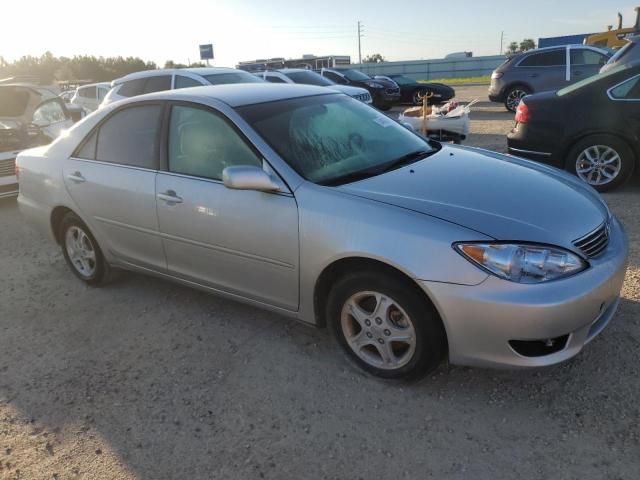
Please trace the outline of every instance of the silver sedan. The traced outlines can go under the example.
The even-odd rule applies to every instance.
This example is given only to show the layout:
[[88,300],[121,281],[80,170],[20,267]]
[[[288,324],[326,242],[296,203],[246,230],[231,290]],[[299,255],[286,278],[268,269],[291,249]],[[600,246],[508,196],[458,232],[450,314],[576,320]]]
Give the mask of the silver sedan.
[[22,153],[17,160],[20,185],[19,205],[23,213],[59,244],[73,274],[91,286],[105,283],[115,267],[152,274],[288,315],[317,326],[327,326],[350,357],[363,368],[384,378],[417,377],[438,365],[446,356],[454,364],[501,367],[529,367],[549,365],[571,358],[604,329],[615,314],[629,250],[623,228],[594,190],[559,170],[496,153],[427,141],[365,104],[320,87],[266,84],[201,87],[142,96],[114,104],[89,116],[51,145]]

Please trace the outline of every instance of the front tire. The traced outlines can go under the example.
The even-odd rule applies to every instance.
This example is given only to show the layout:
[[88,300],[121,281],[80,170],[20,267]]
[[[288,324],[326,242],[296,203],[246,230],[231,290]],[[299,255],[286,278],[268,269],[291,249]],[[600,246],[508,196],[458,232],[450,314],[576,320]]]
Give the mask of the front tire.
[[60,224],[58,236],[64,257],[72,272],[80,279],[86,283],[93,286],[104,283],[109,277],[110,269],[95,238],[89,229],[75,213],[69,212],[64,217]]
[[388,274],[376,272],[360,272],[347,275],[336,282],[329,295],[326,314],[329,327],[340,345],[351,359],[363,369],[379,377],[394,379],[417,379],[437,367],[445,356],[447,345],[445,332],[437,312],[423,294],[407,281]]
[[600,192],[610,191],[624,184],[629,178],[633,170],[635,158],[631,149],[624,141],[609,135],[592,135],[578,141],[572,148],[567,158],[566,169],[574,174]]
[[532,93],[531,89],[522,85],[516,85],[509,88],[505,94],[505,98],[504,103],[506,109],[511,112],[515,113],[519,104],[523,97]]

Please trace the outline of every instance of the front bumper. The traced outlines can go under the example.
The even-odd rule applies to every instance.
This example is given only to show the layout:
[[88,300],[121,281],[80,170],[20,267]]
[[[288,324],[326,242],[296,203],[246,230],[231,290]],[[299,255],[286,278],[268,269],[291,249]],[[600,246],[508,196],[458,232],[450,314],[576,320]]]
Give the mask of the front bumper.
[[395,94],[391,94],[381,91],[382,92],[377,92],[372,95],[374,105],[394,105],[400,102],[401,98],[400,93]]
[[[617,219],[612,218],[610,242],[604,253],[597,258],[589,260],[591,266],[577,275],[561,280],[532,285],[514,283],[491,276],[479,285],[467,286],[425,281],[421,284],[434,302],[443,320],[448,337],[450,363],[462,365],[494,367],[540,367],[562,362],[578,354],[583,347],[604,329],[615,314],[626,270],[628,251],[628,243],[623,229]],[[552,353],[528,356],[517,352],[510,343],[514,341],[535,342],[563,338],[562,347]]]
[[15,169],[15,158],[20,151],[9,151],[7,152],[0,152],[0,198],[15,196],[18,194],[18,180],[14,173]]

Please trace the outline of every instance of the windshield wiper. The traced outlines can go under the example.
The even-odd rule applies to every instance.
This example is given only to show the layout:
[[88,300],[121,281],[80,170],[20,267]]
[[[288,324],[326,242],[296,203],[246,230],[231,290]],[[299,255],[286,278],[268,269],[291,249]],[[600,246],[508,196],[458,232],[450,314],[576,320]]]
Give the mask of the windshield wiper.
[[326,186],[337,186],[353,182],[382,174],[425,158],[438,151],[440,149],[433,146],[431,150],[419,150],[411,152],[381,166],[377,166],[353,172],[323,181],[317,183]]
[[423,159],[437,151],[435,148],[430,150],[419,150],[411,152],[396,159],[384,165],[382,169],[378,173],[384,173],[401,167],[415,162],[419,160]]

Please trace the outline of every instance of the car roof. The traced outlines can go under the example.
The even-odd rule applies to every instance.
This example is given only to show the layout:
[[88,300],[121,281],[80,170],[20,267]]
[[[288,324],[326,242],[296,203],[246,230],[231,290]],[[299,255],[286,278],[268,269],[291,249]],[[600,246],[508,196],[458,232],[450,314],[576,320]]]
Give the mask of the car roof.
[[592,45],[578,44],[569,44],[567,45],[558,45],[546,47],[537,48],[518,53],[513,56],[527,56],[525,55],[536,53],[560,49],[566,49],[566,47],[570,47],[573,49],[584,49],[595,50],[605,54],[608,54],[607,50]]
[[198,98],[204,100],[217,100],[235,108],[248,105],[312,96],[337,94],[338,93],[323,87],[299,84],[275,84],[267,82],[263,83],[228,84],[220,85],[211,85],[184,89],[170,90],[133,97],[128,103],[147,100],[175,100],[192,101]]
[[97,86],[101,86],[110,87],[110,82],[98,82],[94,83],[81,85],[77,88],[80,89],[87,87]]
[[164,69],[146,70],[132,73],[116,79],[112,83],[113,86],[126,81],[153,76],[170,75],[176,73],[184,72],[193,73],[202,76],[239,71],[237,69],[225,67],[194,67],[192,68]]

